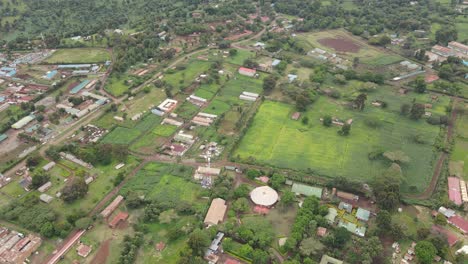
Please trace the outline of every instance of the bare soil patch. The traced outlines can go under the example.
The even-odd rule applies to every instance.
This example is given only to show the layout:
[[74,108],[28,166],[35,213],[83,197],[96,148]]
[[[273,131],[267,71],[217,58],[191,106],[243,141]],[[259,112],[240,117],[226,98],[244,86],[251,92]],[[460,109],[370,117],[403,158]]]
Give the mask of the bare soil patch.
[[359,52],[360,48],[359,44],[350,39],[345,38],[341,37],[336,37],[338,38],[327,38],[319,39],[318,42],[323,45],[332,48],[338,52],[346,52],[355,53]]
[[95,256],[91,262],[91,264],[100,264],[105,263],[108,256],[109,256],[110,240],[106,240],[99,248]]

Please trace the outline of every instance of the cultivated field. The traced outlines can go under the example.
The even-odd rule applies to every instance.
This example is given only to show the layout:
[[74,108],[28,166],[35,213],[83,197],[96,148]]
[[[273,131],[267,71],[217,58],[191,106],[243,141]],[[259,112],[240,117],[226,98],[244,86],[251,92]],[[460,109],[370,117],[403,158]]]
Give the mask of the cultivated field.
[[322,49],[329,52],[338,54],[347,59],[351,60],[355,57],[359,57],[362,63],[373,65],[388,65],[402,60],[404,59],[394,54],[389,54],[375,47],[369,45],[364,41],[343,30],[330,30],[324,31],[310,33],[298,34],[297,38],[305,44],[311,50],[315,47]]
[[[415,121],[402,117],[396,112],[391,109],[385,110],[368,106],[364,112],[350,111],[338,103],[322,96],[305,114],[309,119],[309,125],[305,125],[298,121],[293,121],[290,117],[294,110],[292,106],[283,103],[267,101],[263,103],[255,117],[252,125],[234,153],[234,157],[238,157],[244,160],[255,160],[256,163],[273,165],[279,167],[303,170],[309,169],[319,174],[332,177],[341,176],[364,181],[369,181],[389,167],[390,163],[384,160],[371,161],[368,157],[369,152],[379,150],[388,151],[401,150],[409,156],[412,161],[402,166],[405,183],[403,189],[408,192],[409,186],[415,186],[420,192],[426,187],[432,176],[432,163],[436,157],[432,144],[439,133],[439,128],[428,124],[423,120]],[[337,134],[338,128],[334,126],[325,128],[318,119],[327,114],[345,120],[352,118],[354,122],[349,137],[343,137]],[[370,117],[376,118],[380,125],[376,128],[370,128],[365,123],[365,119]],[[413,139],[415,135],[420,135],[426,140],[426,144],[417,144]]]
[[451,161],[459,162],[463,162],[463,177],[468,181],[468,155],[466,151],[468,148],[468,113],[466,113],[466,109],[468,109],[467,104],[459,103],[460,107],[465,109],[465,112],[460,111],[457,120],[456,124],[455,139],[455,145],[453,151],[451,155]]
[[107,50],[99,48],[75,48],[73,49],[62,49],[58,50],[52,54],[52,55],[43,62],[50,64],[58,64],[62,63],[64,64],[73,63],[101,63],[111,59],[110,54]]

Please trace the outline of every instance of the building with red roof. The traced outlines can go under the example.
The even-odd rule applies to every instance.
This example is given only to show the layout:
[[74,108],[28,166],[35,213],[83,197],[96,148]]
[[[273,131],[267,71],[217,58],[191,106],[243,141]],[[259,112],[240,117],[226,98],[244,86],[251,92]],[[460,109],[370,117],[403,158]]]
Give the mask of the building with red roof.
[[251,77],[254,77],[256,73],[256,71],[257,70],[248,68],[242,67],[240,67],[238,71],[239,73],[239,74]]
[[119,212],[109,223],[109,227],[111,228],[115,228],[121,221],[124,221],[128,219],[129,215],[127,212]]
[[437,225],[433,225],[431,229],[432,229],[433,232],[437,234],[441,234],[447,238],[447,241],[450,247],[454,246],[458,241],[458,237],[453,233],[446,229],[442,227]]
[[460,182],[459,178],[453,177],[448,177],[448,191],[449,199],[457,205],[461,205],[462,203],[461,193],[460,188]]
[[437,80],[439,80],[439,77],[437,75],[431,74],[429,74],[425,76],[425,82],[427,83],[431,83]]
[[448,223],[454,226],[458,229],[464,234],[467,234],[468,232],[468,221],[461,217],[461,216],[456,215],[449,218],[447,219]]

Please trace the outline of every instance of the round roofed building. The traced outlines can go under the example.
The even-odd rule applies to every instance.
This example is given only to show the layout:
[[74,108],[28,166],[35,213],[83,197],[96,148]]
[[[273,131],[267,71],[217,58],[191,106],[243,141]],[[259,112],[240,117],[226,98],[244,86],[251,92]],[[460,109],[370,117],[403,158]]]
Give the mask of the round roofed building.
[[258,187],[251,191],[250,196],[251,200],[257,205],[266,207],[270,207],[274,205],[278,200],[278,194],[275,190],[268,186],[261,186],[263,187]]

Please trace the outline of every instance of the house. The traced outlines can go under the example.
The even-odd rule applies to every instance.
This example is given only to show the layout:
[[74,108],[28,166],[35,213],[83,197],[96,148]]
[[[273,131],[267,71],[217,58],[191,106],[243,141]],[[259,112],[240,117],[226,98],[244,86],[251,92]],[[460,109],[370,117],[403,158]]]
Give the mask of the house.
[[251,69],[243,67],[240,67],[238,71],[238,73],[245,76],[254,77],[256,75],[256,71],[255,69]]
[[108,224],[110,228],[114,228],[118,226],[121,221],[126,221],[128,219],[129,215],[127,212],[119,212]]
[[169,99],[165,99],[160,105],[159,104],[157,109],[162,111],[165,112],[170,112],[176,108],[178,102],[175,100],[171,99],[167,98]]
[[353,206],[350,204],[344,202],[340,202],[338,207],[340,210],[344,210],[348,213],[351,213],[352,212]]
[[56,163],[52,161],[53,162],[50,162],[42,167],[42,168],[44,171],[48,171],[52,169],[56,164]]
[[289,74],[287,75],[288,79],[288,82],[291,83],[295,81],[296,79],[297,81],[298,76],[294,74]]
[[318,235],[316,236],[322,237],[326,236],[327,232],[327,228],[322,227],[318,227],[317,230],[316,234]]
[[42,202],[49,203],[53,200],[53,197],[46,194],[41,194],[39,197],[39,198]]
[[328,213],[325,217],[325,219],[330,223],[328,224],[332,224],[334,223],[336,218],[338,214],[337,210],[335,208],[331,207],[329,208],[328,209]]
[[226,213],[227,209],[226,201],[220,198],[216,198],[212,200],[211,204],[204,221],[204,224],[208,227],[219,224],[219,223],[223,221],[225,213]]
[[369,220],[370,216],[370,211],[367,210],[362,208],[358,208],[356,214],[356,218],[362,221],[366,221],[367,222]]
[[156,247],[156,250],[160,252],[164,250],[166,245],[165,244],[164,242],[160,241],[160,242],[156,244],[155,249]]
[[448,193],[449,199],[457,205],[461,205],[462,203],[461,193],[460,186],[460,182],[459,178],[455,177],[448,177]]
[[196,180],[200,180],[204,178],[204,177],[208,177],[219,176],[221,172],[221,169],[217,168],[205,167],[198,167],[196,171],[195,172],[194,177]]
[[101,216],[104,218],[107,218],[120,204],[124,199],[124,197],[120,195],[119,195],[101,212]]
[[297,183],[293,183],[291,191],[297,195],[312,196],[314,196],[320,199],[322,198],[322,188],[314,187],[315,186],[310,186],[303,184]]
[[455,54],[452,49],[438,45],[436,45],[432,47],[431,51],[436,54],[440,56],[445,57],[454,56]]
[[89,255],[92,250],[91,246],[88,246],[82,243],[77,247],[77,251],[76,249],[78,255],[84,258],[85,258]]
[[300,118],[301,114],[300,112],[295,112],[291,117],[291,119],[296,120],[298,120]]
[[11,127],[15,129],[20,129],[22,128],[35,119],[35,116],[31,114],[21,119],[12,125]]
[[359,196],[358,196],[354,194],[341,191],[337,191],[336,194],[337,197],[343,199],[351,201],[357,201],[359,200]]
[[466,235],[468,232],[468,221],[461,217],[462,216],[455,215],[455,216],[448,218],[447,222],[452,225],[456,227],[458,229],[464,234]]
[[274,59],[271,65],[273,66],[271,67],[275,67],[278,66],[281,62],[282,61],[278,59]]
[[265,48],[266,44],[261,42],[258,42],[254,44],[254,47],[258,48],[263,49]]
[[438,210],[438,212],[442,214],[447,218],[449,218],[456,215],[456,212],[454,210],[448,209],[444,207],[440,207]]
[[452,49],[462,53],[466,55],[468,55],[468,46],[458,42],[453,41],[448,43],[448,47]]
[[43,193],[50,189],[52,185],[52,184],[50,181],[46,183],[39,187],[38,190],[39,192]]
[[224,238],[224,233],[220,232],[218,232],[216,236],[212,241],[209,247],[205,252],[205,259],[207,260],[211,263],[217,263],[217,262],[219,259],[218,253],[222,253],[221,246],[222,239]]
[[334,258],[327,255],[323,255],[321,259],[320,264],[343,264],[344,262],[340,260]]
[[458,241],[458,237],[453,233],[446,229],[442,227],[437,225],[433,225],[431,229],[433,233],[442,235],[442,236],[447,238],[448,245],[451,247],[455,245]]

